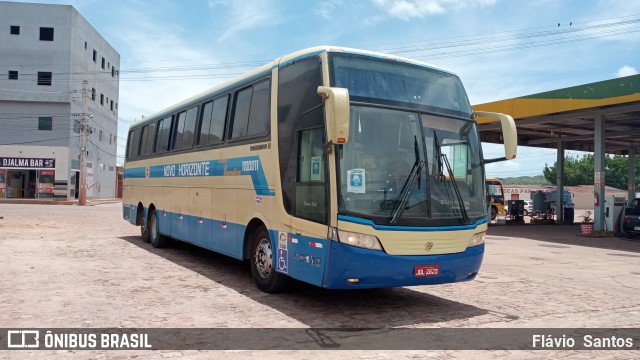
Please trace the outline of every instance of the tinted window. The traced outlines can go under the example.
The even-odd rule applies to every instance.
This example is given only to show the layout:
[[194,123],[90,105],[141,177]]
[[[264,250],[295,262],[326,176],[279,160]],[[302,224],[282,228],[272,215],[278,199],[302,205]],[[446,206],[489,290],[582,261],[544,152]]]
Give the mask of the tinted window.
[[140,154],[141,156],[150,155],[153,151],[154,142],[155,138],[155,134],[156,124],[148,124],[143,128],[142,133],[142,140]]
[[172,140],[173,144],[172,149],[180,149],[181,147],[183,137],[184,125],[186,117],[186,111],[179,113],[177,118],[176,125],[173,131]]
[[182,144],[180,148],[189,148],[193,146],[195,137],[195,131],[197,115],[198,108],[197,106],[189,109],[186,113],[186,117],[184,129],[183,134]]
[[140,129],[137,129],[133,131],[130,131],[129,136],[128,142],[129,144],[127,152],[128,156],[129,159],[133,158],[137,158],[140,146]]
[[295,202],[294,215],[298,217],[322,223],[326,223],[326,195],[324,167],[325,159],[323,152],[323,143],[324,128],[322,125],[323,113],[321,108],[304,115],[301,121],[307,124],[319,124],[322,126],[311,129],[306,129],[298,132],[297,136],[298,146],[297,152],[298,156],[297,169],[295,188]]
[[318,55],[289,65],[279,69],[278,108],[278,146],[283,203],[287,213],[292,214],[295,197],[294,184],[296,177],[297,152],[295,147],[296,129],[306,128],[323,125],[322,110],[318,117],[313,116],[308,120],[303,115],[322,104],[322,99],[317,93],[317,88],[321,83],[321,63]]
[[267,133],[269,129],[270,107],[270,81],[266,80],[238,92],[236,96],[236,100],[233,124],[232,125],[232,138],[234,139],[246,136],[253,136]]
[[168,116],[160,121],[158,125],[157,138],[155,151],[158,152],[165,151],[169,150],[169,137],[171,128],[172,120],[172,116]]
[[222,141],[224,135],[225,121],[227,111],[228,99],[228,95],[207,103],[203,107],[202,118],[200,132],[200,136],[198,144],[207,144]]
[[354,55],[331,54],[331,65],[332,86],[347,88],[353,101],[357,97],[415,104],[434,108],[439,112],[468,117],[471,113],[471,108],[461,82],[457,76],[441,71],[390,60],[379,59]]
[[248,88],[238,92],[236,95],[235,109],[234,114],[232,134],[231,138],[238,138],[243,137],[247,135],[248,125],[250,106],[251,100],[252,88]]
[[269,81],[264,81],[254,86],[253,89],[250,112],[248,130],[248,136],[266,134],[269,129],[269,119],[270,115],[269,108],[270,97],[269,88]]
[[133,131],[130,131],[129,134],[127,142],[127,146],[126,155],[127,159],[130,159],[132,154],[133,144]]

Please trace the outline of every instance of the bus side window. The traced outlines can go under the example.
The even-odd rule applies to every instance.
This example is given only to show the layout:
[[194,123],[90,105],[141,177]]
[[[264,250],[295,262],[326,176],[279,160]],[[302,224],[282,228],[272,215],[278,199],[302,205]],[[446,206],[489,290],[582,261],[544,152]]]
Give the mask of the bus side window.
[[266,134],[269,130],[270,118],[270,81],[267,80],[254,85],[251,103],[247,135],[250,136]]
[[186,118],[186,111],[183,111],[178,114],[177,118],[176,125],[173,130],[172,135],[172,143],[171,150],[177,150],[181,148],[182,144],[184,129],[185,122]]
[[155,153],[162,152],[169,150],[169,138],[173,116],[169,116],[159,121],[156,134]]
[[144,126],[142,132],[142,139],[140,153],[141,156],[144,156],[152,154],[154,145],[155,135],[156,123],[152,123]]
[[237,92],[236,95],[234,113],[231,134],[231,138],[235,139],[243,137],[247,135],[249,115],[250,105],[251,100],[252,88],[250,87]]
[[138,157],[140,148],[140,128],[139,128],[132,131],[130,131],[129,136],[128,143],[129,145],[127,151],[128,157],[126,158],[130,159],[133,159]]
[[249,136],[253,136],[267,134],[269,130],[270,108],[270,80],[268,79],[249,87],[241,90],[236,93],[232,127],[231,134],[231,139],[236,139]]
[[281,188],[284,208],[288,214],[292,214],[295,206],[295,192],[297,157],[297,146],[296,142],[297,130],[304,128],[322,127],[324,123],[324,118],[321,110],[319,115],[314,117],[312,123],[300,125],[300,121],[307,118],[304,116],[312,110],[322,106],[322,99],[317,93],[317,87],[322,84],[322,74],[320,56],[316,56],[294,62],[279,69],[278,85],[278,152],[280,167]]
[[126,157],[127,160],[132,159],[133,137],[134,131],[129,131],[127,142]]
[[201,117],[201,122],[198,141],[198,145],[210,144],[211,143],[221,142],[224,137],[224,132],[228,101],[229,96],[226,95],[213,101],[210,101],[204,104]]
[[191,148],[193,146],[195,137],[195,131],[198,109],[197,105],[187,110],[182,140],[181,149]]

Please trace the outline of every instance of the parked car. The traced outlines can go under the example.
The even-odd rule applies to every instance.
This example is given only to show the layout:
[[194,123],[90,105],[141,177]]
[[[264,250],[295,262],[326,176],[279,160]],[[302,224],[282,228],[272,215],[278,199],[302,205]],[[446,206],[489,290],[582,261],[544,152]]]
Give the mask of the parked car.
[[628,235],[632,237],[640,235],[640,198],[634,198],[624,210],[623,221],[623,231]]
[[[524,200],[524,210],[523,215],[526,216],[533,214],[533,201],[529,200]],[[505,213],[508,213],[508,205],[505,205]]]

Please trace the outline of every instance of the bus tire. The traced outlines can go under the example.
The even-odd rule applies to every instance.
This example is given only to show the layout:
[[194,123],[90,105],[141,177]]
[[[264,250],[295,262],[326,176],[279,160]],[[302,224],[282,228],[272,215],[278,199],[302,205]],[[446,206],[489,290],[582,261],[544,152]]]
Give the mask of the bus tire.
[[492,206],[491,209],[491,220],[495,220],[497,216],[497,214],[498,212],[496,207]]
[[264,226],[259,226],[253,237],[251,256],[250,258],[252,275],[257,286],[260,290],[269,293],[275,293],[285,290],[290,281],[289,277],[276,271],[273,267],[273,254],[272,243],[267,230]]
[[142,240],[143,242],[148,243],[150,242],[150,233],[149,228],[147,224],[148,222],[148,218],[143,215],[145,214],[143,214],[141,219],[141,223],[140,227]]
[[150,211],[148,224],[149,223],[148,231],[149,237],[151,243],[154,248],[160,248],[165,247],[169,244],[169,239],[160,233],[156,214],[155,209]]

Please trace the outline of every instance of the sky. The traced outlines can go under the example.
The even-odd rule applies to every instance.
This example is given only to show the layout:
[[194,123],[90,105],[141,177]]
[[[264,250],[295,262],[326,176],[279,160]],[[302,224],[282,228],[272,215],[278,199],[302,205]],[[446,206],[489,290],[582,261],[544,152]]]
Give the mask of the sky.
[[[336,0],[314,1],[288,0],[132,0],[115,2],[111,0],[41,1],[39,2],[73,5],[121,55],[120,74],[118,164],[122,163],[128,127],[131,122],[212,87],[288,53],[318,45],[335,45],[383,52],[421,60],[447,69],[459,75],[467,91],[471,105],[516,97],[555,89],[636,74],[640,69],[640,1],[624,0],[591,1],[587,0]],[[553,165],[556,160],[556,150],[519,147],[517,159],[487,165],[487,177],[541,175],[545,164]],[[482,145],[486,158],[504,156],[502,146]]]

